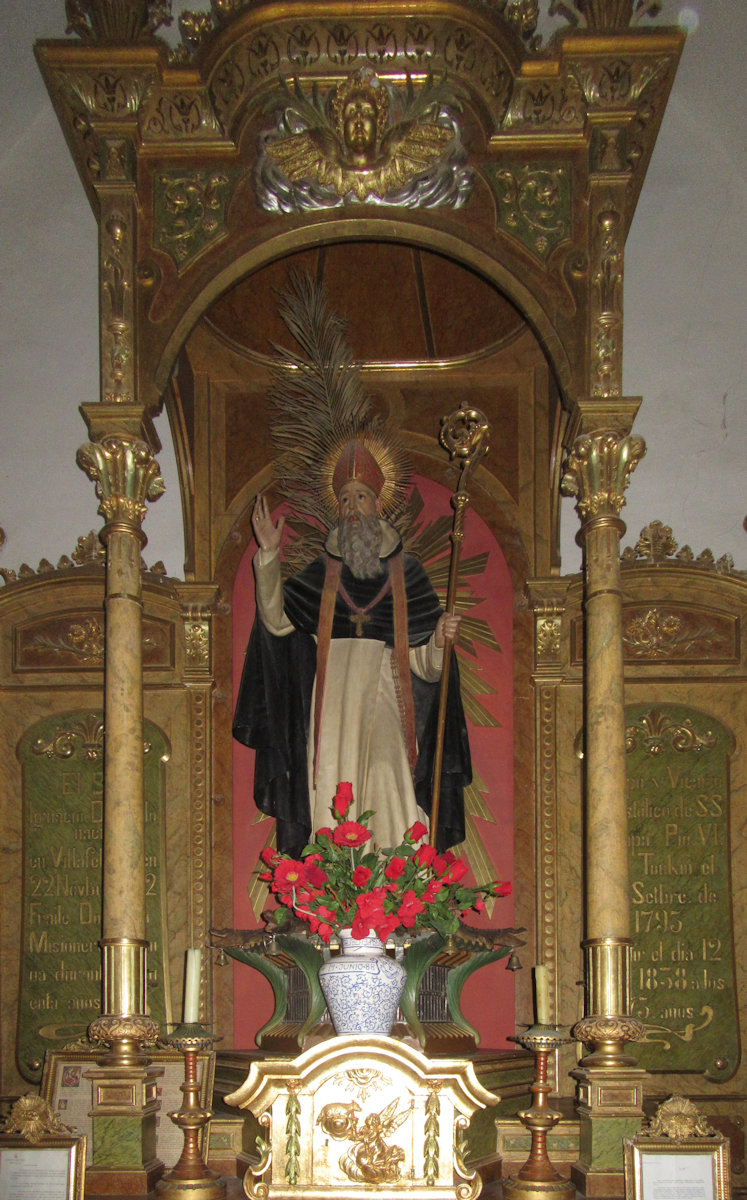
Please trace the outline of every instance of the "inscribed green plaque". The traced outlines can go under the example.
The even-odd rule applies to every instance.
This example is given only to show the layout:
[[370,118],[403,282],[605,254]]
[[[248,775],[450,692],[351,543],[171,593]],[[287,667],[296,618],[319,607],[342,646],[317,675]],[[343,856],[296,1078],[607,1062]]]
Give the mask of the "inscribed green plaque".
[[672,704],[654,708],[649,705],[626,708],[629,856],[631,885],[632,973],[633,1012],[646,1026],[646,1037],[634,1047],[640,1065],[651,1071],[704,1073],[711,1080],[725,1080],[736,1071],[739,1061],[739,1026],[736,1001],[730,875],[728,759],[734,748],[733,734],[720,723],[698,710]]
[[[58,715],[36,724],[22,739],[17,750],[23,769],[24,823],[23,917],[18,1032],[18,1064],[23,1076],[34,1083],[40,1081],[45,1050],[58,1049],[85,1035],[88,1025],[101,1011],[101,949],[102,926],[104,729],[102,715],[86,710]],[[163,765],[170,755],[166,736],[152,723],[145,722],[144,735],[146,895],[146,927],[150,947],[148,955],[147,997],[150,1016],[161,1025],[166,1023],[167,968],[164,876],[165,862],[164,837]]]

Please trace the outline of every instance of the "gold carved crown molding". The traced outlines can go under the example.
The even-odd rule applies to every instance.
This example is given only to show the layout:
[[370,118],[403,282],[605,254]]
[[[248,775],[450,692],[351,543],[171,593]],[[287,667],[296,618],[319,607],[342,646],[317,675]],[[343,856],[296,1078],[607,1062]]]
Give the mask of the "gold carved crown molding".
[[733,557],[728,553],[717,558],[709,547],[695,555],[688,544],[678,549],[678,543],[673,537],[671,528],[656,519],[641,530],[639,538],[634,547],[626,547],[621,556],[621,566],[625,569],[655,566],[660,567],[688,568],[747,580],[747,570],[735,569]]

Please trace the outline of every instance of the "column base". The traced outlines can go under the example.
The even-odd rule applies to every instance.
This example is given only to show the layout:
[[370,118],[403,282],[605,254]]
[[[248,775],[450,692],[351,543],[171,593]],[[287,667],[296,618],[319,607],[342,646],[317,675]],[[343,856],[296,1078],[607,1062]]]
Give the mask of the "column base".
[[647,1075],[644,1069],[627,1065],[613,1066],[590,1065],[586,1059],[571,1074],[579,1083],[577,1106],[579,1125],[579,1161],[571,1167],[571,1178],[579,1191],[586,1196],[607,1196],[621,1194],[624,1189],[623,1138],[636,1136],[643,1118],[643,1082]]
[[508,1177],[502,1181],[503,1194],[506,1200],[558,1200],[565,1200],[576,1195],[576,1187],[573,1181],[569,1179],[561,1179],[553,1181],[541,1182],[522,1180],[516,1177]]
[[226,1181],[216,1176],[192,1180],[163,1178],[156,1184],[156,1196],[165,1200],[223,1200],[226,1195]]
[[153,1191],[165,1168],[161,1160],[155,1159],[139,1168],[105,1167],[89,1166],[86,1171],[85,1192],[86,1200],[91,1200],[95,1197],[120,1196],[124,1195],[144,1196]]

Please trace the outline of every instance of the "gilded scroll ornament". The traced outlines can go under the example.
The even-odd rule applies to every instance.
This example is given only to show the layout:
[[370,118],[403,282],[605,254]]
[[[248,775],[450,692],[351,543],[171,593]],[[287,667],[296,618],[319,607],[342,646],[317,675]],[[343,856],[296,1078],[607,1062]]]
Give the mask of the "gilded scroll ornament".
[[97,617],[90,617],[77,621],[70,621],[58,631],[56,637],[50,637],[42,633],[29,640],[29,648],[33,650],[47,650],[53,657],[59,655],[71,655],[83,665],[103,665],[105,642],[103,622]]
[[186,626],[185,635],[186,655],[188,663],[193,667],[206,667],[209,662],[209,627],[207,622],[191,622]]
[[225,232],[225,215],[231,178],[228,172],[203,170],[188,175],[181,171],[159,173],[155,180],[155,221],[154,244],[157,249],[165,250],[180,269],[192,264],[201,252],[221,238]]
[[618,516],[625,502],[624,495],[632,471],[645,453],[645,444],[642,438],[632,435],[621,437],[612,432],[583,436],[577,439],[565,463],[565,470],[561,483],[562,494],[577,497],[577,508],[582,519],[604,516]]
[[148,445],[144,442],[112,435],[97,443],[88,443],[79,448],[76,462],[96,484],[96,494],[100,502],[98,512],[109,522],[118,520],[138,530],[147,511],[146,500],[155,500],[166,490],[157,463]]
[[592,301],[593,305],[591,383],[593,396],[620,396],[622,372],[622,316],[623,248],[619,236],[620,214],[609,206],[597,215],[594,237],[594,260],[596,265],[592,277],[593,286]]
[[102,304],[101,348],[102,389],[107,403],[130,403],[132,398],[133,370],[132,341],[132,292],[131,261],[133,253],[132,229],[122,212],[113,209],[102,222],[100,283]]
[[84,42],[99,44],[111,44],[120,45],[134,43],[150,38],[160,27],[171,23],[171,0],[136,0],[130,3],[114,3],[110,0],[66,0],[65,10],[68,23],[66,33],[78,35]]
[[501,226],[543,260],[547,259],[556,246],[570,237],[571,206],[570,201],[570,175],[568,167],[538,168],[525,165],[487,164],[484,171],[498,202],[498,215]]
[[88,1032],[90,1040],[111,1046],[116,1041],[130,1042],[138,1046],[155,1045],[160,1035],[160,1027],[151,1017],[144,1015],[133,1015],[127,1016],[104,1014],[94,1020],[89,1027]]
[[64,1125],[58,1113],[54,1112],[47,1101],[35,1093],[29,1093],[15,1101],[2,1129],[2,1133],[6,1135],[17,1134],[33,1145],[49,1134],[68,1134],[71,1128]]
[[545,663],[558,661],[560,648],[560,641],[561,621],[559,617],[545,618],[537,619],[536,632],[536,649],[538,662]]
[[285,82],[273,98],[277,113],[275,126],[261,135],[255,178],[258,201],[266,211],[296,212],[339,207],[351,203],[383,204],[406,208],[461,207],[471,194],[474,173],[468,168],[453,110],[461,108],[454,89],[431,76],[416,90],[409,79],[405,89],[398,89],[378,77],[369,67],[352,73],[322,98],[315,87],[308,97],[297,79],[292,93]]
[[661,10],[660,0],[551,0],[549,15],[562,15],[573,27],[583,23],[589,31],[597,33],[607,33],[623,31],[644,18],[656,16]]
[[62,726],[57,728],[51,741],[39,738],[32,746],[32,753],[50,758],[68,759],[74,755],[79,743],[83,759],[96,762],[102,758],[104,747],[104,724],[102,719],[94,714],[89,714],[84,719],[77,721],[71,726]]
[[724,555],[717,559],[709,548],[705,549],[696,557],[688,544],[678,550],[678,542],[673,538],[671,528],[657,520],[642,529],[639,538],[634,547],[628,547],[622,552],[621,565],[628,568],[632,567],[664,564],[673,567],[685,567],[698,569],[724,575],[733,575],[738,578],[747,578],[747,571],[735,570],[732,556]]
[[696,730],[691,720],[674,721],[657,709],[652,709],[634,723],[626,726],[625,735],[626,749],[629,753],[639,746],[649,754],[656,755],[662,754],[667,748],[682,753],[712,748],[716,743],[716,737],[710,729]]
[[154,73],[150,71],[133,72],[109,70],[83,71],[69,75],[57,74],[61,84],[73,97],[78,99],[89,116],[106,119],[130,119],[137,116],[142,100],[154,82]]
[[675,1141],[682,1141],[698,1137],[703,1138],[717,1136],[715,1129],[710,1126],[705,1116],[701,1114],[692,1101],[679,1095],[674,1095],[659,1105],[654,1115],[642,1127],[640,1137],[669,1138]]
[[637,1041],[643,1038],[646,1027],[642,1022],[630,1016],[621,1015],[609,1016],[592,1016],[583,1018],[574,1025],[571,1032],[574,1039],[586,1045],[597,1045],[607,1043],[627,1043]]
[[582,129],[585,117],[585,108],[581,91],[575,79],[571,76],[567,78],[534,81],[518,79],[503,124],[504,129],[513,131],[522,126],[533,128],[551,128],[555,130]]

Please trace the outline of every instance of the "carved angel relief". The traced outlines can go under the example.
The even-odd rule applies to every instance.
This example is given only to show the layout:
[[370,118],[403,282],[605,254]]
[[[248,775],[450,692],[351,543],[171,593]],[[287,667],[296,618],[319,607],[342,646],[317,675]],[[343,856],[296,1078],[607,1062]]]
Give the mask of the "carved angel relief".
[[270,212],[296,212],[335,207],[355,202],[410,207],[461,207],[471,193],[474,175],[466,160],[453,110],[461,111],[456,91],[430,75],[417,91],[408,77],[406,88],[398,89],[382,80],[369,67],[355,71],[321,98],[315,84],[309,98],[296,79],[292,93],[284,81],[267,108],[276,110],[276,126],[261,135],[254,180],[260,205]]
[[325,1106],[317,1121],[328,1135],[338,1140],[349,1140],[352,1144],[350,1148],[339,1160],[340,1166],[348,1178],[357,1182],[381,1184],[395,1182],[400,1178],[405,1152],[401,1146],[389,1145],[385,1140],[409,1118],[413,1104],[397,1113],[399,1101],[396,1097],[379,1113],[369,1113],[359,1124],[358,1117],[359,1107],[354,1101],[348,1104],[334,1103]]

